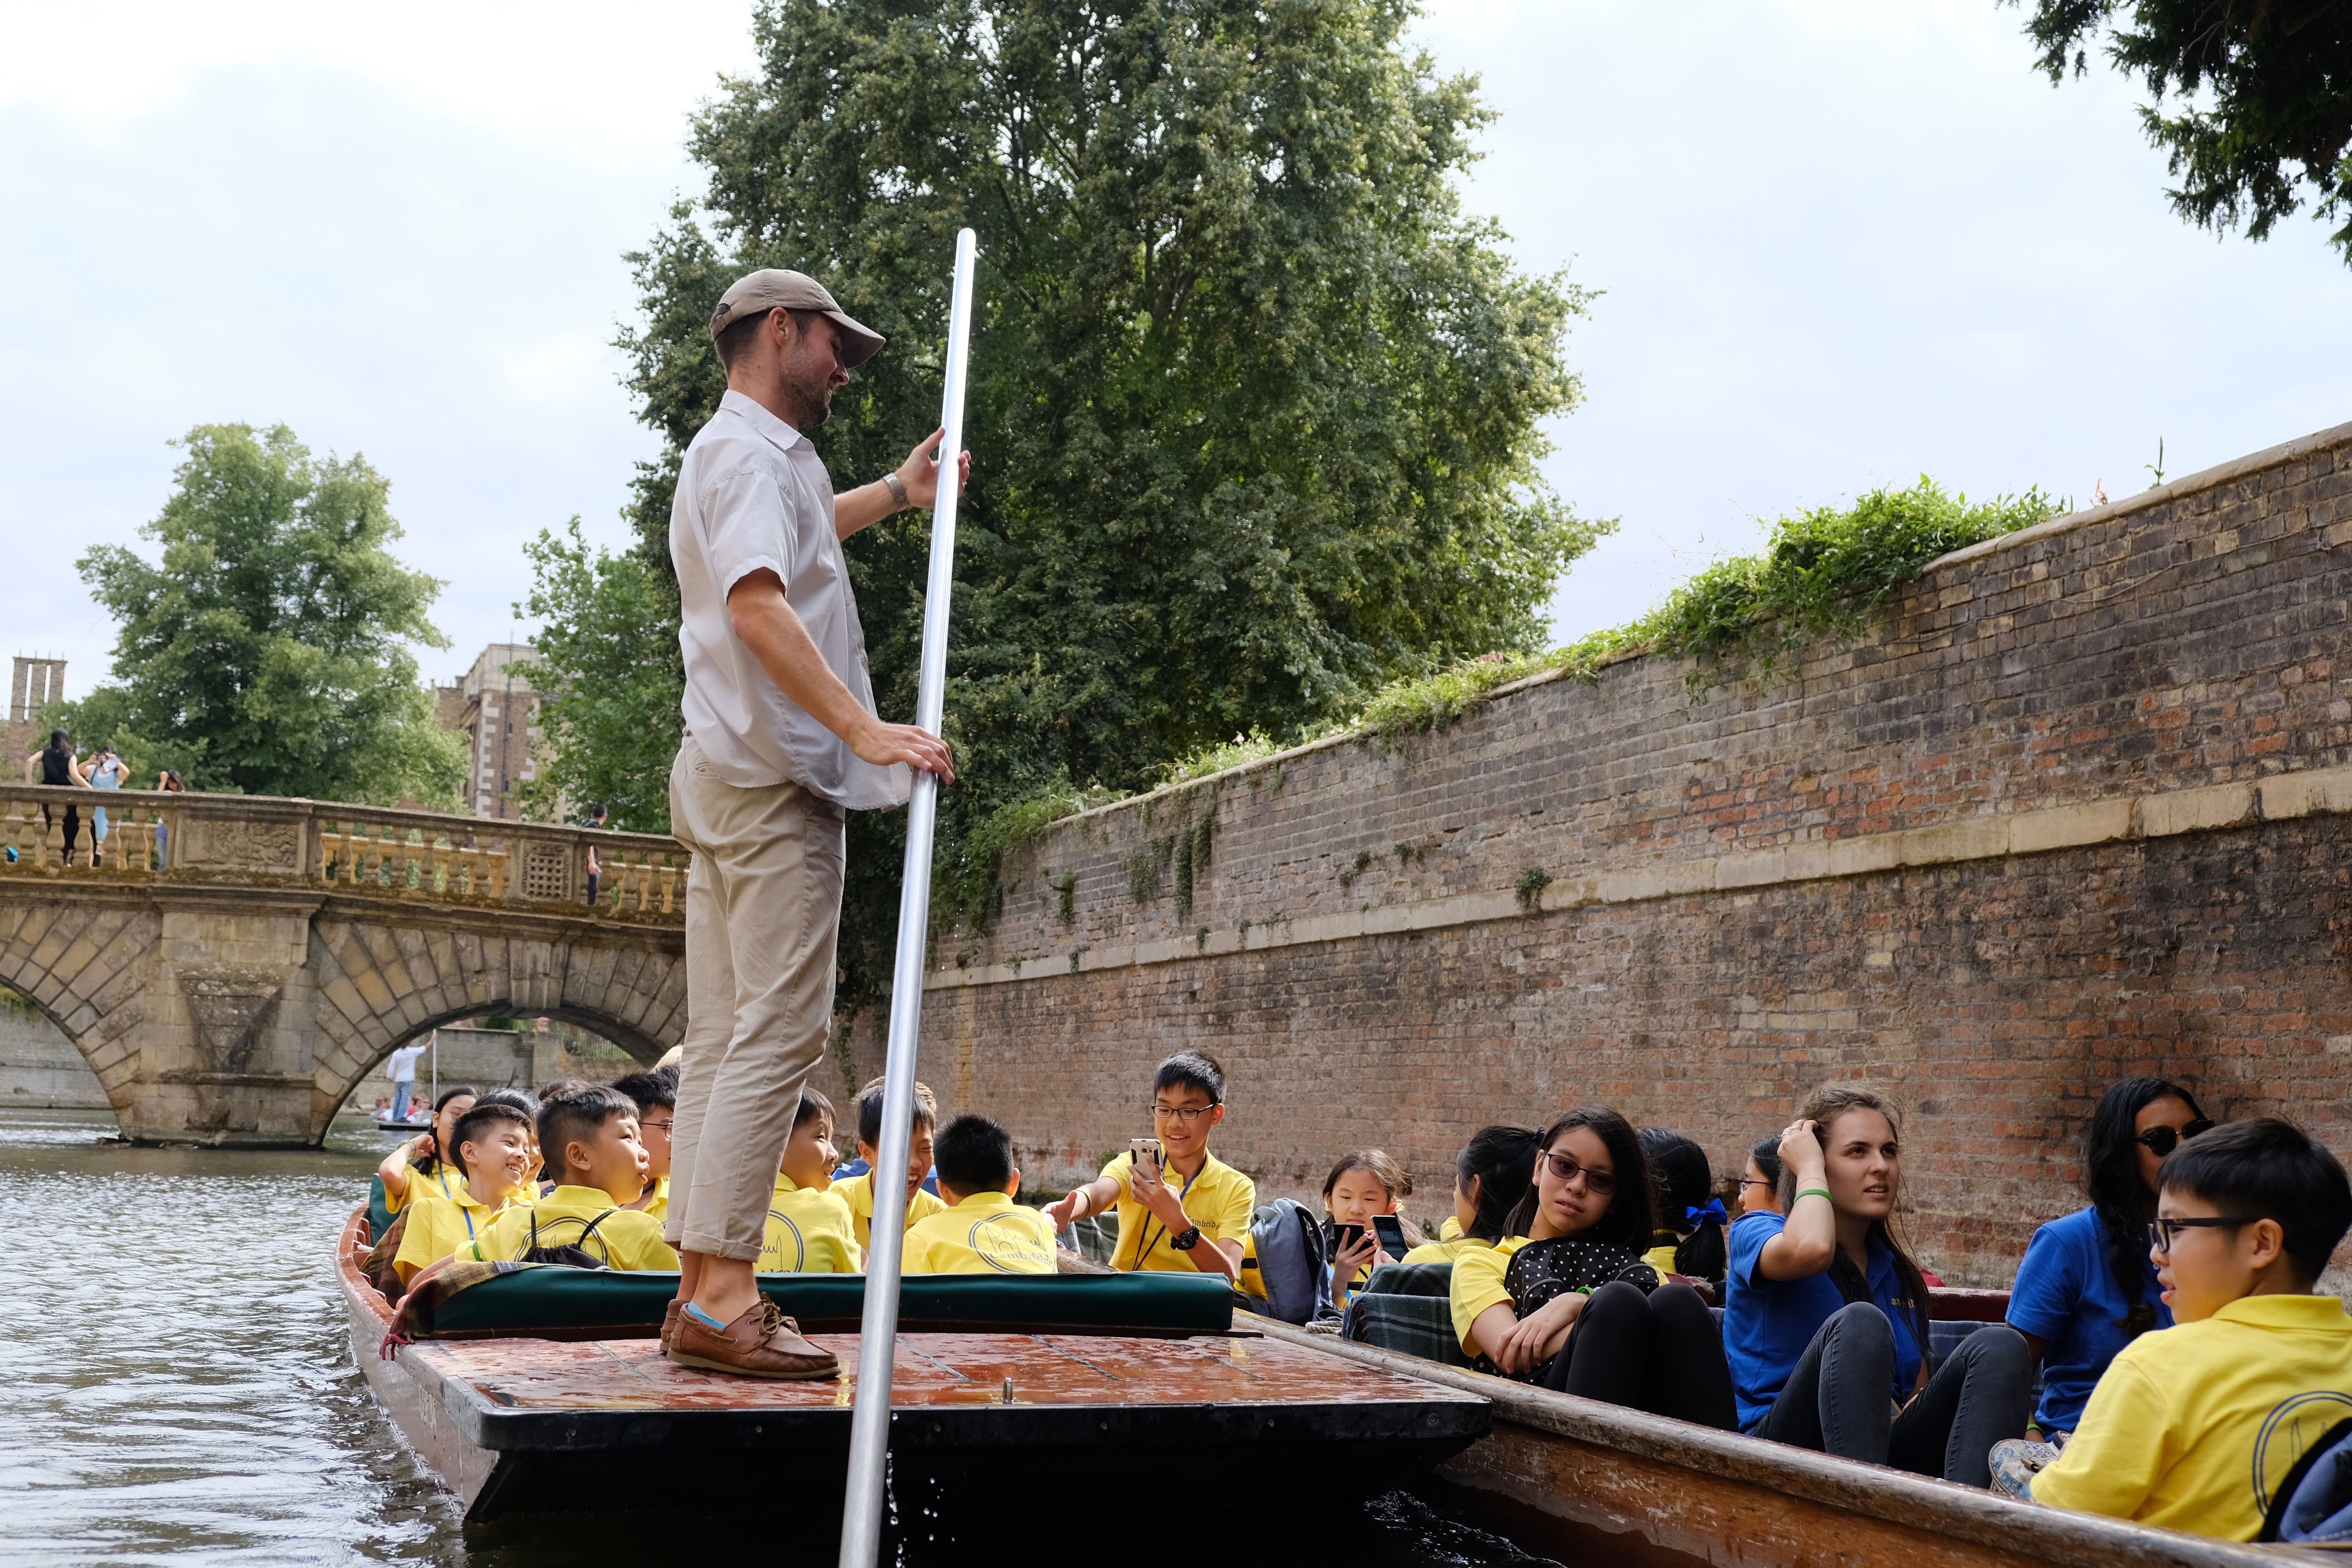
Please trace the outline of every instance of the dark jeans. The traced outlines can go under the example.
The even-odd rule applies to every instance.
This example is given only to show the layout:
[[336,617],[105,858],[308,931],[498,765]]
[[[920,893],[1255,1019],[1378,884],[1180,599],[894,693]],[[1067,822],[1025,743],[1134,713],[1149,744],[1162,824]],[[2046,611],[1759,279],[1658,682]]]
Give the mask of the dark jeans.
[[[80,814],[78,806],[68,805],[64,810],[62,833],[63,864],[72,865],[80,829]],[[51,824],[51,808],[45,804],[41,809],[45,833]]]
[[1666,1284],[1647,1297],[1622,1280],[1603,1285],[1588,1298],[1563,1347],[1542,1374],[1543,1385],[1554,1390],[1727,1431],[1736,1429],[1734,1392],[1717,1324],[1701,1298],[1686,1285]]
[[2032,1367],[2022,1337],[2006,1325],[1990,1325],[1969,1336],[1932,1377],[1926,1390],[1895,1415],[1889,1396],[1896,1360],[1893,1331],[1885,1316],[1871,1303],[1850,1303],[1832,1315],[1815,1334],[1771,1409],[1751,1432],[1759,1437],[1982,1488],[1990,1484],[1988,1455],[1995,1442],[2022,1436],[2029,1412]]

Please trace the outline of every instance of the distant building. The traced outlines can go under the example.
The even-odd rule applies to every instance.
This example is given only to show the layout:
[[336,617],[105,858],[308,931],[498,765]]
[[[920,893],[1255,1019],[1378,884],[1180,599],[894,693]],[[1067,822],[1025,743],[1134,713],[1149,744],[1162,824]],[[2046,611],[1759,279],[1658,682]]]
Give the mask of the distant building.
[[529,667],[538,662],[538,654],[529,644],[489,644],[457,685],[435,688],[437,716],[444,726],[468,737],[469,771],[465,797],[477,816],[515,820],[522,816],[516,795],[522,785],[537,778],[538,748],[543,738],[539,714],[541,695],[531,684]]
[[47,704],[63,699],[66,660],[15,656],[10,701],[5,740],[8,778],[15,783],[25,758],[47,744],[42,714]]

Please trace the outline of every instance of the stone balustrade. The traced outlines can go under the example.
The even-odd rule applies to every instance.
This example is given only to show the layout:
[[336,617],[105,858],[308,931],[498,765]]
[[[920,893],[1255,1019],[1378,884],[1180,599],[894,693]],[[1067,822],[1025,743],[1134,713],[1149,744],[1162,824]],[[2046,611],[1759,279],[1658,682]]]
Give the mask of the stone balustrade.
[[[590,849],[598,859],[598,916],[681,925],[688,854],[670,837],[283,798],[34,785],[0,785],[0,879],[102,883],[213,882],[240,887],[300,883],[341,893],[471,906],[541,907],[583,904],[588,898]],[[92,855],[92,827],[100,808],[108,816],[108,836]],[[77,839],[68,851],[66,832],[69,812],[77,820]]]

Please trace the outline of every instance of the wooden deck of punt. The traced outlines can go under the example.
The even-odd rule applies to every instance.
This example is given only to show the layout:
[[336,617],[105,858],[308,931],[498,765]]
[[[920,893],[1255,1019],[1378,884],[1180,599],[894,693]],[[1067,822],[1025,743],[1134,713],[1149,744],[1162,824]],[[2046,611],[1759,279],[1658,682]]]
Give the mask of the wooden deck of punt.
[[[1171,1339],[1105,1334],[977,1332],[902,1334],[893,1365],[893,1486],[942,1499],[1032,1479],[1080,1454],[1181,1460],[1195,1483],[1229,1471],[1280,1475],[1289,1483],[1383,1487],[1419,1473],[1486,1434],[1490,1407],[1478,1395],[1252,1334]],[[352,1266],[357,1216],[338,1243],[338,1265],[357,1359],[378,1399],[428,1464],[467,1504],[469,1523],[513,1513],[592,1511],[620,1500],[679,1495],[663,1481],[669,1471],[704,1496],[749,1495],[761,1510],[791,1505],[788,1489],[836,1505],[845,1460],[859,1344],[856,1333],[814,1336],[842,1359],[839,1380],[787,1384],[704,1373],[668,1363],[653,1337],[564,1341],[520,1337],[418,1342],[378,1356],[392,1311]]]
[[2233,1543],[2013,1501],[1984,1491],[1583,1400],[1254,1319],[1269,1341],[1477,1394],[1494,1405],[1492,1432],[1437,1467],[1435,1479],[1525,1550],[1612,1568],[1675,1568],[1696,1563],[1748,1568],[1802,1568],[1900,1563],[1906,1568],[1963,1568],[2042,1564],[2082,1568],[2281,1568],[2289,1563],[2345,1563],[2344,1554]]

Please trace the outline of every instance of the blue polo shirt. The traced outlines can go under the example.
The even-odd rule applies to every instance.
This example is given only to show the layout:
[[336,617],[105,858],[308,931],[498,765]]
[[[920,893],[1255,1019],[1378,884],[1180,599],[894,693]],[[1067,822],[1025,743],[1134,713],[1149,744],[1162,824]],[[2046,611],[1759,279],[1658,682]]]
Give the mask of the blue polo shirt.
[[[2040,1226],[2032,1239],[2013,1287],[2006,1318],[2011,1327],[2048,1342],[2042,1364],[2043,1394],[2035,1413],[2036,1425],[2045,1433],[2074,1430],[2100,1376],[2126,1342],[2120,1323],[2129,1310],[2106,1258],[2106,1236],[2095,1210],[2087,1208]],[[2156,1308],[2154,1328],[2173,1327],[2172,1310],[2163,1303],[2155,1265],[2140,1247],[2141,1300]]]
[[[1783,1216],[1759,1211],[1739,1216],[1729,1228],[1724,1343],[1734,1382],[1739,1426],[1748,1432],[1768,1414],[1816,1332],[1846,1302],[1827,1273],[1780,1282],[1762,1277],[1758,1268],[1762,1249],[1785,1226]],[[1923,1357],[1914,1330],[1914,1315],[1891,1249],[1880,1237],[1872,1237],[1867,1279],[1871,1298],[1893,1325],[1896,1363],[1889,1396],[1900,1400],[1915,1386]]]

